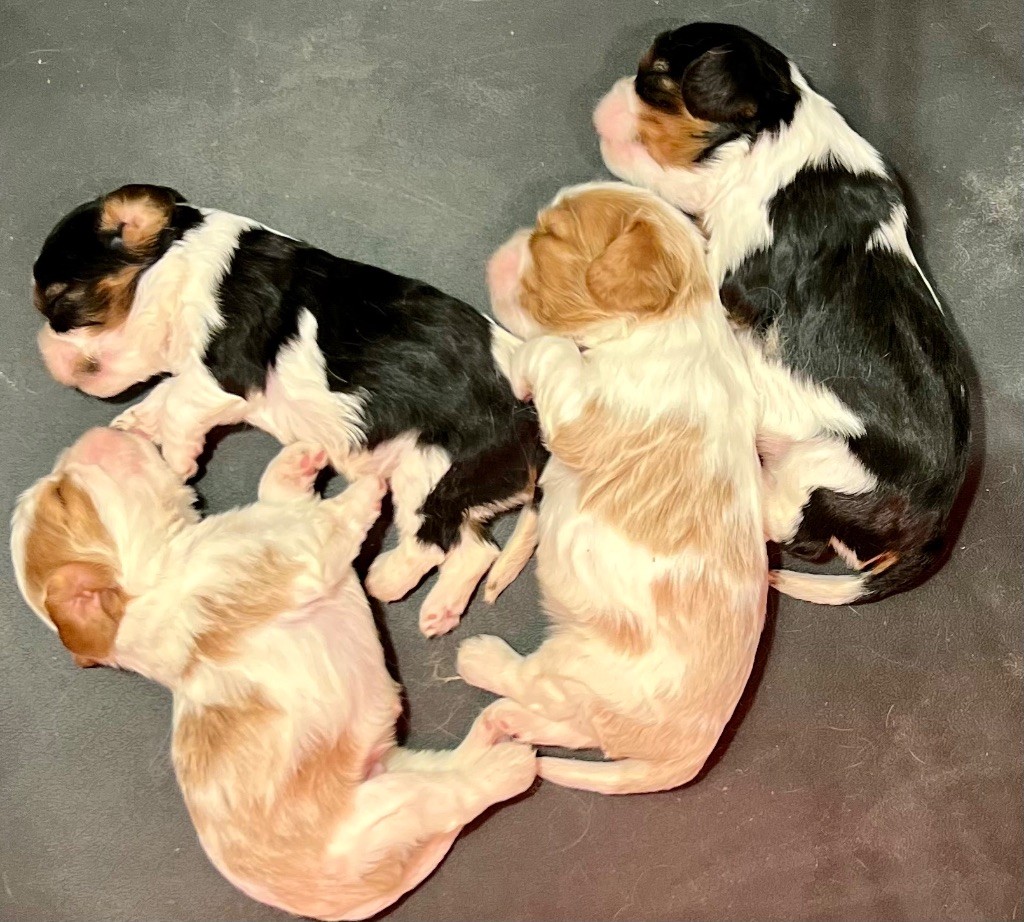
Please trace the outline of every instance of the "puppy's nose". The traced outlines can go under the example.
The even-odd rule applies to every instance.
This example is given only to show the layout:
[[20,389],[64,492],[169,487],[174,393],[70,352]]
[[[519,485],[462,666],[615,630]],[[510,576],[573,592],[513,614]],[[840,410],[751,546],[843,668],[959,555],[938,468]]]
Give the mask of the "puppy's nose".
[[529,230],[520,230],[494,252],[490,258],[487,265],[486,274],[489,287],[492,293],[506,292],[514,287],[518,281],[520,272],[522,249],[529,234]]

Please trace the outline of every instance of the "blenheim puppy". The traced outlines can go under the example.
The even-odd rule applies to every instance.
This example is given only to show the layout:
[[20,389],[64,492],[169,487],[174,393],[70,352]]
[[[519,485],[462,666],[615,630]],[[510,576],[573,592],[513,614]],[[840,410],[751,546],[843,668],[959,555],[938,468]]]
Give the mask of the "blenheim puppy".
[[[79,207],[57,223],[34,266],[34,299],[47,320],[38,339],[47,367],[58,381],[105,398],[160,373],[171,374],[113,424],[143,432],[159,444],[170,467],[184,479],[194,474],[206,433],[216,425],[246,421],[285,442],[306,441],[325,446],[332,466],[352,480],[370,471],[390,479],[400,540],[397,548],[376,560],[366,583],[372,594],[386,602],[406,596],[435,565],[442,574],[421,607],[420,626],[428,636],[452,629],[499,552],[484,530],[487,519],[530,498],[541,451],[535,412],[514,397],[501,369],[516,341],[471,307],[423,283],[337,257],[235,215],[192,207],[170,188],[132,184]],[[514,578],[532,551],[532,512],[528,512],[508,552],[491,571],[489,600]]]
[[377,477],[362,478],[337,498],[319,502],[311,486],[327,455],[299,444],[286,447],[263,476],[259,503],[199,521],[192,507],[194,498],[144,437],[113,429],[91,430],[58,460],[55,469],[21,497],[12,520],[12,553],[19,586],[32,609],[53,629],[80,664],[128,668],[169,687],[174,693],[172,755],[175,771],[203,847],[220,872],[249,896],[294,913],[326,919],[362,919],[378,912],[423,880],[439,864],[462,827],[488,807],[525,791],[536,773],[532,750],[519,744],[493,743],[479,724],[453,752],[415,752],[395,747],[394,724],[401,709],[398,688],[388,675],[369,606],[350,563],[378,512],[385,485]]
[[560,784],[612,794],[674,788],[694,777],[711,753],[748,680],[763,624],[768,578],[755,433],[756,404],[741,348],[733,334],[705,266],[700,235],[687,218],[651,193],[612,182],[564,189],[531,230],[517,233],[491,258],[489,278],[494,314],[516,334],[529,340],[512,358],[512,382],[520,395],[532,394],[551,457],[542,479],[537,573],[552,626],[540,650],[523,658],[497,637],[472,637],[460,646],[457,665],[464,680],[504,697],[484,712],[493,730],[533,742],[575,748],[600,747],[614,762],[540,758],[539,775]]
[[775,573],[777,588],[800,599],[835,604],[872,599],[909,588],[933,570],[942,557],[949,515],[965,475],[971,434],[964,354],[908,243],[906,206],[898,185],[876,150],[856,133],[783,54],[753,34],[735,26],[698,23],[658,36],[633,77],[619,81],[595,110],[604,161],[615,175],[651,189],[700,220],[709,239],[710,269],[734,321],[748,328],[755,348],[753,372],[766,406],[760,444],[766,468],[766,515],[768,535],[798,557],[815,561],[836,552],[858,575]]

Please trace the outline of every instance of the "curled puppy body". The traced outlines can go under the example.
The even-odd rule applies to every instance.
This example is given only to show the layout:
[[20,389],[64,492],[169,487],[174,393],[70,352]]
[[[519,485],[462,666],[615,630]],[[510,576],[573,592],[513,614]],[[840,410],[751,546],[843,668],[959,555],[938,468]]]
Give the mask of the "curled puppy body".
[[772,575],[781,592],[829,605],[874,599],[912,587],[935,568],[943,555],[949,514],[965,477],[970,441],[966,361],[955,332],[918,264],[907,239],[907,213],[902,193],[877,151],[855,132],[782,53],[746,30],[730,25],[696,23],[658,36],[633,78],[621,79],[599,104],[594,118],[606,164],[617,176],[650,189],[701,220],[707,236],[710,268],[733,320],[748,330],[753,373],[763,404],[760,440],[766,475],[766,529],[770,538],[798,557],[815,561],[835,552],[859,574],[835,576],[782,571]]
[[[113,425],[143,432],[161,446],[165,459],[182,478],[193,476],[206,433],[216,425],[246,421],[285,442],[308,441],[325,446],[332,466],[351,480],[372,472],[390,480],[399,534],[399,547],[375,560],[366,587],[385,602],[407,595],[435,565],[442,573],[421,607],[420,627],[429,637],[455,627],[475,587],[499,553],[485,530],[488,518],[529,501],[542,455],[534,409],[514,398],[503,369],[516,340],[467,305],[423,283],[334,256],[235,215],[193,207],[165,187],[133,185],[78,207],[55,226],[34,266],[34,299],[47,320],[38,339],[47,367],[58,381],[105,398],[158,374],[170,373],[146,398],[122,414]],[[487,588],[490,600],[519,572],[505,559]]]
[[705,266],[700,235],[688,219],[651,193],[614,182],[566,189],[540,214],[535,229],[518,233],[494,254],[488,270],[494,315],[527,342],[512,357],[512,382],[519,395],[532,394],[551,455],[542,478],[537,573],[551,625],[540,649],[523,658],[497,637],[470,637],[459,648],[458,667],[463,679],[504,697],[484,711],[493,730],[540,744],[577,748],[600,747],[614,762],[540,758],[539,775],[560,784],[612,794],[668,789],[694,778],[713,749],[748,680],[763,624],[768,572],[762,525],[760,469],[755,444],[756,405],[743,351],[732,333]]
[[259,503],[199,521],[192,507],[194,493],[180,483],[153,445],[139,435],[109,428],[89,431],[59,459],[53,471],[20,497],[12,521],[12,555],[20,589],[31,607],[59,636],[80,664],[128,668],[167,686],[174,693],[172,759],[179,784],[204,849],[222,874],[251,897],[294,913],[325,919],[361,919],[377,913],[423,880],[440,862],[462,827],[490,806],[523,792],[536,774],[533,753],[520,744],[495,744],[480,725],[452,752],[415,752],[395,746],[394,725],[401,708],[398,687],[389,677],[370,609],[351,563],[379,510],[385,484],[375,476],[362,478],[337,497],[322,502],[312,492],[313,482],[327,454],[297,443],[282,450],[263,476]]

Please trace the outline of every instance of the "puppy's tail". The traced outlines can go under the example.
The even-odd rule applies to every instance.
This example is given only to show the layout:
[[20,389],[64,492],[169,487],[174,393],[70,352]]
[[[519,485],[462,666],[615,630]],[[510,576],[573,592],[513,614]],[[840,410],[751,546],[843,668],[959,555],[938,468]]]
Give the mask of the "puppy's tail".
[[902,553],[895,551],[887,552],[868,565],[869,569],[855,575],[834,575],[806,573],[786,570],[771,571],[769,579],[771,584],[780,592],[788,596],[817,604],[842,605],[878,600],[888,595],[912,588],[933,570],[939,562],[940,550],[928,547]]
[[705,760],[683,762],[659,761],[630,758],[613,761],[594,762],[542,756],[538,761],[538,776],[544,779],[563,786],[610,795],[645,793],[671,789],[690,781],[700,770]]
[[815,574],[784,570],[770,572],[769,581],[778,591],[790,597],[817,604],[838,605],[850,604],[860,600],[865,594],[865,586],[869,575],[835,575]]
[[494,603],[501,592],[517,578],[532,555],[537,545],[537,532],[538,512],[535,499],[521,509],[515,529],[489,571],[484,593],[484,600],[488,603]]

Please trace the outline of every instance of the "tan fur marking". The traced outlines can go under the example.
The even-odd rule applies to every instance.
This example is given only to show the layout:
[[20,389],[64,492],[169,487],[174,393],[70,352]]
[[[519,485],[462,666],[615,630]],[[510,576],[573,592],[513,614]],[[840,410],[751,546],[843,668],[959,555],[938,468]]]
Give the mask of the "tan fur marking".
[[106,659],[112,650],[118,627],[129,598],[120,585],[117,551],[112,537],[100,519],[91,497],[66,474],[42,487],[37,498],[34,520],[26,541],[25,564],[26,593],[33,604],[45,610],[57,628],[62,643],[71,651],[79,665],[93,665]]
[[729,714],[722,708],[729,703],[713,700],[721,687],[741,687],[749,670],[750,656],[742,635],[748,633],[752,644],[756,644],[760,626],[747,626],[748,617],[736,608],[730,583],[740,584],[751,577],[749,564],[744,572],[737,572],[734,580],[726,574],[689,581],[680,585],[669,577],[663,577],[652,582],[651,589],[660,641],[688,651],[693,649],[693,630],[701,633],[701,648],[707,653],[694,665],[701,677],[699,685],[685,683],[674,698],[662,698],[658,712],[647,715],[623,714],[611,706],[597,706],[591,714],[592,724],[604,751],[612,758],[630,757],[672,762],[690,761],[702,755],[708,739],[717,739],[722,727],[712,726],[700,728],[691,723],[696,717],[718,711],[724,721]]
[[529,241],[531,260],[521,279],[521,302],[524,310],[546,329],[560,333],[576,334],[591,326],[618,319],[632,321],[665,316],[674,310],[684,310],[709,301],[714,293],[700,246],[671,221],[657,205],[630,191],[588,190],[569,197],[542,212]]
[[690,115],[680,99],[678,111],[673,113],[654,108],[641,101],[638,116],[638,132],[640,141],[656,162],[663,167],[688,167],[694,164],[708,146],[710,133],[715,124]]
[[198,596],[197,602],[206,622],[206,628],[194,638],[196,657],[213,662],[222,662],[236,655],[239,642],[245,633],[266,623],[289,608],[293,600],[292,584],[300,569],[298,564],[288,561],[273,549],[266,549],[256,558],[239,562],[237,579],[227,583],[221,593]]
[[211,783],[227,784],[230,777],[240,779],[243,774],[268,770],[266,735],[273,721],[282,716],[280,711],[268,704],[262,696],[255,693],[231,705],[212,705],[186,713],[176,722],[173,744],[173,756],[180,782],[185,789],[200,789]]
[[151,186],[128,184],[105,196],[102,208],[100,227],[103,231],[118,231],[127,251],[136,255],[143,255],[154,247],[161,233],[168,225],[175,206],[174,198],[170,190]]
[[702,429],[666,414],[645,425],[628,422],[595,401],[588,404],[577,419],[555,431],[549,445],[553,453],[581,476],[580,505],[657,555],[675,555],[689,548],[708,554],[717,554],[728,541],[727,523],[734,492],[730,482],[709,474],[704,457],[705,438]]
[[94,285],[90,300],[95,303],[89,312],[89,319],[106,329],[115,328],[125,321],[130,311],[135,295],[138,278],[142,270],[143,266],[127,266],[97,281]]
[[[233,703],[203,707],[181,715],[176,724],[172,750],[175,767],[195,826],[233,875],[258,882],[292,907],[305,907],[305,914],[313,914],[321,904],[326,912],[339,897],[338,890],[353,892],[357,902],[364,892],[366,881],[334,882],[323,876],[324,848],[353,804],[356,787],[365,777],[360,748],[349,736],[324,742],[312,741],[297,759],[294,752],[303,742],[291,738],[288,717],[255,691]],[[237,828],[245,830],[238,836],[215,821],[219,810],[208,816],[203,807],[210,797],[231,798]],[[371,872],[371,887],[379,883],[383,889],[400,879],[405,864],[391,869],[389,854]],[[379,892],[372,888],[365,896],[370,900]]]
[[637,656],[649,649],[649,641],[642,629],[632,620],[613,613],[597,615],[591,622],[594,630],[608,647],[624,655],[631,656]]

